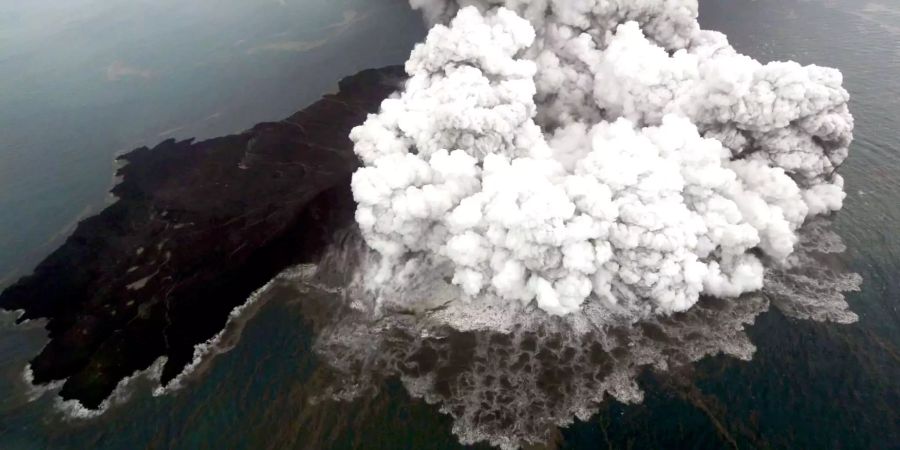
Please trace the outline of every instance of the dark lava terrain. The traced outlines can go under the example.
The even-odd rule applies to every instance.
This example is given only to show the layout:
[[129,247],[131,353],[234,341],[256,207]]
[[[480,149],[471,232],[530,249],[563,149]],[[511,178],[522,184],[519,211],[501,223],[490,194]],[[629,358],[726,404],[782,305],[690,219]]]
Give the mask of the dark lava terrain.
[[292,265],[315,260],[337,225],[351,222],[354,208],[349,186],[350,175],[359,166],[347,134],[381,104],[406,79],[401,66],[365,71],[340,81],[338,94],[331,94],[283,121],[259,124],[242,133],[201,142],[168,140],[152,148],[139,148],[119,158],[128,164],[117,172],[123,181],[112,190],[119,200],[100,213],[81,222],[70,238],[39,265],[32,275],[23,278],[0,295],[0,308],[25,311],[20,320],[47,318],[50,343],[30,362],[36,385],[66,379],[60,394],[66,399],[76,399],[89,408],[97,408],[123,378],[150,366],[159,356],[167,356],[161,380],[165,385],[191,361],[195,345],[211,338],[224,326],[231,310],[284,269]]

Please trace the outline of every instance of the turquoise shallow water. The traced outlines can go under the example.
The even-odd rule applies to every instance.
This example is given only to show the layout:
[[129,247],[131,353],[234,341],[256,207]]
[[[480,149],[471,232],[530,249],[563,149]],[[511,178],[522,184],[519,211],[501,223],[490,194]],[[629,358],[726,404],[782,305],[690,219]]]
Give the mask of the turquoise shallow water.
[[[846,325],[797,320],[773,309],[759,316],[747,332],[758,349],[749,363],[724,356],[710,357],[678,373],[646,373],[638,380],[647,395],[638,406],[606,401],[590,420],[577,422],[557,435],[558,448],[896,448],[900,438],[900,289],[900,123],[900,1],[882,0],[862,5],[849,0],[807,1],[791,0],[701,1],[702,25],[727,32],[736,48],[762,60],[791,59],[841,68],[853,99],[852,108],[857,121],[856,143],[842,173],[847,180],[848,199],[833,224],[849,249],[839,257],[841,264],[864,277],[862,291],[847,297],[860,322]],[[43,345],[42,331],[37,326],[15,329],[4,325],[0,341],[0,449],[54,448],[459,448],[450,420],[434,406],[410,397],[396,379],[385,380],[379,392],[350,402],[309,403],[330,380],[312,349],[314,325],[293,291],[274,288],[225,335],[234,348],[210,361],[176,393],[153,398],[149,381],[139,380],[129,387],[130,398],[94,420],[69,420],[54,409],[52,395],[30,402],[21,375],[25,360]],[[309,38],[289,37],[290,58],[273,49],[269,66],[233,62],[260,57],[260,50],[251,54],[222,50],[220,57],[255,75],[220,83],[205,83],[192,77],[217,71],[184,71],[178,83],[132,98],[123,93],[118,103],[136,107],[144,98],[156,112],[124,128],[97,123],[123,123],[122,112],[101,116],[91,110],[107,101],[89,88],[75,99],[87,122],[72,126],[85,136],[92,156],[50,145],[27,165],[3,165],[0,194],[6,212],[0,224],[6,236],[22,236],[1,242],[5,267],[21,267],[27,259],[14,246],[40,255],[42,243],[68,220],[85,206],[97,203],[110,180],[109,156],[122,146],[156,142],[158,132],[193,122],[175,135],[224,133],[270,116],[285,115],[330,87],[339,74],[314,81],[292,65],[315,61]],[[346,46],[322,54],[337,72],[402,60],[408,44],[418,38],[415,15],[401,15],[404,2],[386,2],[384,17],[346,35]],[[395,44],[384,44],[394,52],[363,59],[366,26],[402,29]],[[242,33],[261,33],[260,42],[272,43],[279,30],[293,30],[304,15],[298,8],[295,15],[247,26]],[[215,108],[195,107],[204,102],[236,105],[234,118],[218,127],[175,117],[202,117]],[[248,6],[217,9],[214,23],[238,24],[276,2]],[[73,142],[71,135],[32,131],[20,121],[19,143],[35,145],[29,136],[42,135],[50,142]],[[25,103],[30,90],[1,88],[0,100]],[[151,84],[155,78],[120,70],[120,83]],[[41,67],[18,63],[19,81]],[[336,8],[321,13],[333,24],[345,17]],[[43,120],[70,116],[62,106],[56,116],[44,116],[35,108],[30,114]],[[209,24],[208,36],[239,31]],[[2,47],[0,64],[22,57]],[[174,65],[198,58],[199,49],[189,50]],[[276,98],[289,87],[296,89],[289,99]],[[234,86],[257,86],[234,96]],[[71,53],[74,65],[87,56]],[[55,211],[45,217],[28,211]],[[15,110],[2,104],[0,115]],[[186,93],[202,93],[194,102]],[[22,177],[21,173],[50,175]],[[71,80],[76,87],[88,82]]]

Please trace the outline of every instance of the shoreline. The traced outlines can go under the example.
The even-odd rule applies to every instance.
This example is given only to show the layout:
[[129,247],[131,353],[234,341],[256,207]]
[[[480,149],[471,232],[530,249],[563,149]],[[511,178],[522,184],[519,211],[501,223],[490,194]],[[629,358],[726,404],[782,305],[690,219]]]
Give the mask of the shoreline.
[[381,69],[370,69],[341,80],[337,94],[330,94],[284,120],[259,124],[242,133],[201,141],[168,139],[151,149],[145,146],[118,157],[115,178],[121,180],[109,193],[119,199],[97,214],[80,221],[65,243],[42,261],[31,275],[24,276],[0,295],[0,308],[25,311],[15,322],[47,317],[48,344],[29,362],[35,384],[63,381],[59,396],[64,400],[78,400],[85,409],[99,409],[122,381],[167,357],[160,370],[161,385],[176,379],[195,359],[195,347],[224,332],[235,309],[287,267],[314,262],[331,237],[332,224],[352,220],[354,206],[349,187],[350,176],[358,165],[348,133],[371,113],[406,79],[401,66],[393,66]]

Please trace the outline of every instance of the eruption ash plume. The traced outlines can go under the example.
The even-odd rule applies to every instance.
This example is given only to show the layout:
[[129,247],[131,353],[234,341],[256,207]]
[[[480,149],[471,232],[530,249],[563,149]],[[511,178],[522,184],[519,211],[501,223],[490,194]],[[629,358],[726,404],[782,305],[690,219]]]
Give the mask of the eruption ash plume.
[[417,259],[445,269],[469,302],[533,305],[552,315],[566,315],[583,309],[587,300],[640,317],[686,311],[703,295],[733,297],[762,288],[766,265],[783,264],[794,251],[799,227],[810,217],[842,208],[843,179],[834,172],[847,156],[854,125],[839,70],[786,62],[762,64],[735,51],[722,33],[700,30],[696,0],[468,0],[444,1],[410,0],[435,25],[405,63],[410,79],[402,92],[383,103],[381,111],[352,132],[355,150],[365,166],[354,175],[352,187],[358,206],[356,218],[367,244],[383,257],[374,284],[389,285]]
[[363,165],[352,177],[358,229],[343,230],[314,272],[296,286],[307,316],[317,325],[315,351],[327,363],[332,385],[312,401],[347,400],[376,391],[384,378],[398,377],[411,395],[435,404],[454,419],[453,432],[466,444],[483,441],[507,449],[551,441],[554,428],[591,416],[608,395],[628,404],[643,399],[636,378],[647,366],[663,372],[718,353],[749,360],[755,349],[743,329],[771,304],[792,317],[848,323],[856,320],[843,295],[860,287],[861,277],[843,270],[841,240],[819,216],[842,208],[843,180],[835,171],[847,156],[853,127],[840,71],[788,62],[762,64],[735,51],[722,33],[700,30],[696,0],[410,0],[434,27],[407,60],[408,84],[350,134]]
[[[738,301],[705,297],[686,312],[652,316],[636,322],[611,323],[607,307],[599,302],[587,302],[580,313],[551,318],[538,307],[518,312],[508,328],[461,329],[443,315],[461,302],[419,314],[400,313],[372,314],[377,300],[358,291],[362,286],[351,280],[359,275],[345,269],[363,264],[373,253],[359,250],[365,246],[355,229],[344,230],[317,267],[295,278],[283,277],[273,283],[280,289],[291,290],[317,335],[313,349],[327,364],[323,378],[331,381],[308,400],[315,402],[351,400],[377,394],[386,379],[399,379],[410,395],[436,405],[453,419],[453,432],[464,445],[483,441],[507,450],[552,442],[556,427],[570,425],[575,418],[587,421],[609,396],[623,403],[640,403],[645,395],[637,377],[646,369],[683,379],[692,362],[717,353],[749,361],[756,349],[744,329],[772,305],[789,317],[845,323],[856,322],[857,316],[849,310],[844,294],[860,289],[861,276],[846,271],[841,238],[829,229],[828,220],[815,219],[803,225],[791,266],[767,268],[767,284],[760,293],[747,294]],[[442,281],[427,281],[420,287],[434,296]],[[420,292],[411,298],[425,298]]]

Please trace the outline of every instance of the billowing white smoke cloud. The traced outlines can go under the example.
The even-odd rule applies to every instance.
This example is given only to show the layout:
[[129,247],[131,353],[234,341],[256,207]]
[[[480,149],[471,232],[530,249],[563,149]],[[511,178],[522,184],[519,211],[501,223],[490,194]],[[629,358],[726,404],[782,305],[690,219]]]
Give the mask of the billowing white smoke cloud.
[[578,0],[410,1],[435,23],[426,41],[415,48],[405,68],[411,77],[402,93],[384,102],[381,111],[352,132],[355,150],[365,165],[353,177],[353,191],[358,204],[357,221],[367,242],[384,257],[381,282],[412,255],[424,255],[451,263],[454,282],[474,301],[504,300],[531,303],[556,316],[577,311],[589,297],[649,312],[684,311],[705,294],[729,298],[763,287],[763,261],[782,262],[794,251],[797,230],[809,216],[841,209],[844,181],[834,171],[846,157],[854,126],[838,70],[785,62],[762,64],[734,51],[723,34],[699,29],[696,0]]

